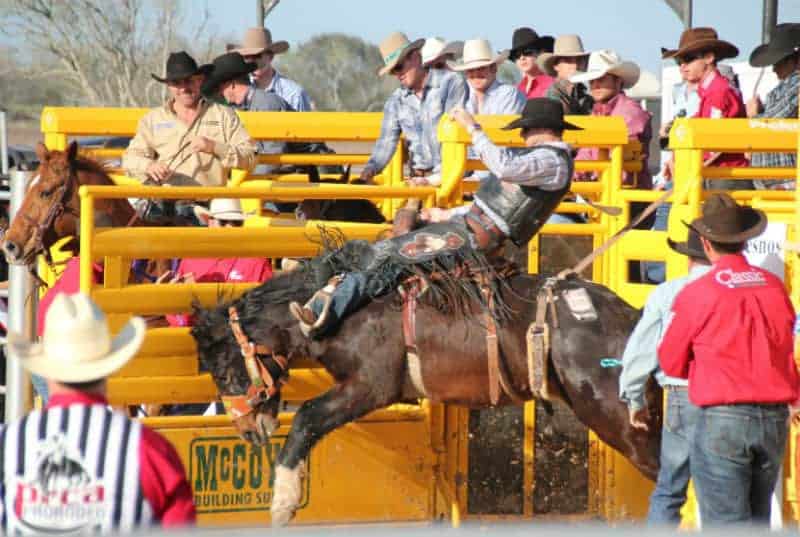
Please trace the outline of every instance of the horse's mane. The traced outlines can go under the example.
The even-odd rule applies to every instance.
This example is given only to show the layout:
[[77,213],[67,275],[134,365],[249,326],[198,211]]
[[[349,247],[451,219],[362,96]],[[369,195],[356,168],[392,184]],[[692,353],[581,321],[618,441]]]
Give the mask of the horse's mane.
[[114,184],[109,174],[109,168],[107,164],[90,157],[84,156],[79,156],[75,158],[74,163],[76,170],[99,175],[109,182],[109,184]]

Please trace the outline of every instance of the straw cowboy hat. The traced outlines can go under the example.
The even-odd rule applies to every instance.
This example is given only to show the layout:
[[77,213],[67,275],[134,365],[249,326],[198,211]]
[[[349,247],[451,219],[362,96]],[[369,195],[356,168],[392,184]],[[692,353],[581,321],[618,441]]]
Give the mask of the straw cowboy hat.
[[244,221],[246,217],[242,210],[241,204],[239,199],[223,198],[216,198],[211,201],[209,209],[199,205],[195,205],[194,210],[196,216],[202,223],[207,225],[210,218],[227,221]]
[[142,344],[146,328],[145,321],[139,317],[132,317],[115,338],[111,337],[105,315],[87,295],[80,293],[70,295],[63,293],[56,296],[47,312],[45,330],[42,341],[36,343],[25,340],[22,335],[12,332],[8,333],[8,345],[10,352],[20,359],[22,365],[32,373],[60,382],[72,383],[89,382],[105,378],[125,365],[136,353]]
[[257,64],[250,62],[246,62],[241,54],[237,52],[229,52],[214,59],[212,64],[213,68],[202,85],[201,90],[204,95],[214,95],[222,84],[248,74],[257,69]]
[[[699,233],[694,229],[690,227],[689,229],[687,241],[683,242],[678,242],[668,238],[667,241],[669,247],[674,251],[688,257],[708,261],[708,259],[706,255],[701,242]],[[700,219],[693,220],[693,224],[698,223]]]
[[558,36],[555,41],[552,53],[548,52],[543,53],[537,58],[537,62],[541,70],[550,76],[557,76],[554,66],[559,58],[570,57],[584,57],[589,56],[589,52],[585,51],[580,36],[572,34]]
[[383,76],[391,72],[394,67],[401,62],[412,52],[421,48],[424,45],[425,39],[418,39],[412,42],[408,38],[404,33],[398,32],[393,32],[379,44],[379,48],[384,64],[377,72],[379,76]]
[[750,55],[749,62],[753,67],[764,67],[773,65],[800,50],[800,24],[794,23],[784,23],[776,26],[771,33],[770,41],[755,48]]
[[289,45],[287,41],[279,41],[273,42],[271,32],[265,28],[261,27],[259,28],[250,28],[246,30],[241,46],[233,51],[245,56],[259,55],[266,51],[276,54],[280,54],[285,52],[289,49]]
[[661,48],[663,59],[674,58],[679,58],[691,54],[711,51],[715,53],[715,58],[719,60],[727,58],[735,58],[739,53],[739,49],[727,41],[719,40],[717,32],[713,28],[707,27],[699,27],[685,30],[681,35],[678,48],[676,49]]
[[504,130],[535,128],[542,128],[551,129],[556,131],[567,130],[582,130],[582,128],[565,121],[563,107],[560,102],[547,98],[532,98],[527,101],[523,109],[520,117],[514,120],[502,128]]
[[212,66],[207,64],[199,67],[195,60],[185,51],[175,53],[171,53],[167,60],[165,69],[166,73],[164,77],[159,77],[158,75],[151,73],[152,78],[159,82],[164,83],[171,83],[186,79],[195,75],[200,74],[206,75],[212,70]]
[[462,54],[464,43],[463,41],[454,41],[446,44],[443,39],[436,37],[432,37],[426,39],[424,44],[421,49],[422,63],[424,67],[443,58],[453,60]]
[[761,234],[767,226],[767,216],[763,211],[749,207],[739,205],[728,193],[719,193],[711,197],[703,204],[701,217],[686,225],[708,240],[723,244],[744,242]]
[[639,80],[640,68],[635,63],[628,61],[623,61],[615,51],[608,50],[593,51],[589,56],[587,71],[577,73],[570,78],[572,83],[587,82],[600,78],[607,74],[612,74],[620,78],[623,83],[623,89],[631,88]]
[[494,64],[499,64],[506,60],[509,53],[505,52],[498,54],[494,54],[488,40],[482,39],[474,39],[465,41],[463,49],[463,56],[461,62],[448,62],[448,67],[455,71],[465,71],[479,68]]

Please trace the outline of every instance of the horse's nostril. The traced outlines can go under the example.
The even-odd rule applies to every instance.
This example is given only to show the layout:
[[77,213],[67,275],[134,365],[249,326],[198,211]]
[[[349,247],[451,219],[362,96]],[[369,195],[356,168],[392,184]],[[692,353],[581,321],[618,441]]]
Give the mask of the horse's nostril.
[[19,254],[19,246],[15,243],[7,240],[2,243],[2,249],[8,258],[12,261],[16,260]]

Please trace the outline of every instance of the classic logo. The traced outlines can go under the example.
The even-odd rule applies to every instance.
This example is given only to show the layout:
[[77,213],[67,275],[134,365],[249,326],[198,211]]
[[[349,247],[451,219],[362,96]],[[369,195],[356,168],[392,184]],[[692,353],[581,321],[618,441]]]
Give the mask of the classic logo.
[[752,271],[736,272],[731,269],[723,269],[716,273],[715,278],[717,282],[729,288],[760,286],[766,285],[767,282],[764,274],[758,271]]
[[[200,438],[194,439],[189,446],[190,450],[189,481],[193,488],[195,505],[198,513],[213,513],[269,510],[272,498],[276,457],[286,441],[286,436],[273,436],[267,444],[262,446],[253,445],[233,436]],[[306,474],[301,508],[307,506],[309,494],[309,478]],[[306,468],[310,467],[307,460]]]
[[14,504],[15,514],[22,524],[39,533],[62,533],[87,531],[102,524],[106,517],[105,490],[103,483],[91,477],[79,453],[70,453],[64,437],[59,435],[50,439],[41,446],[37,454],[36,475],[31,479],[18,482],[16,486]]

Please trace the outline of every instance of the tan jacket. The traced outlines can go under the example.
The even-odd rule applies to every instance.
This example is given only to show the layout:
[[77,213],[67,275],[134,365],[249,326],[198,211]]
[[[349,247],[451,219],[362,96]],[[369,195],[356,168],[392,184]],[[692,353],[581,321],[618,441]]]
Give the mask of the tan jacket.
[[[150,111],[139,121],[137,132],[124,154],[122,164],[127,174],[143,182],[148,179],[146,169],[154,160],[165,164],[175,172],[168,182],[174,185],[217,186],[226,185],[229,168],[252,169],[255,163],[256,146],[243,126],[238,116],[231,108],[201,100],[202,110],[190,127],[180,120],[174,112],[171,99],[163,106]],[[215,141],[214,154],[204,153],[192,153],[188,147],[190,140],[199,134]]]

